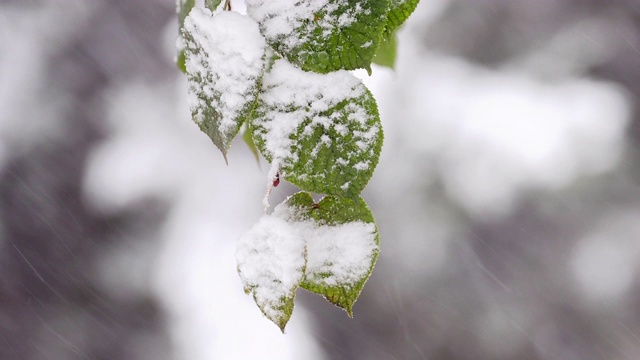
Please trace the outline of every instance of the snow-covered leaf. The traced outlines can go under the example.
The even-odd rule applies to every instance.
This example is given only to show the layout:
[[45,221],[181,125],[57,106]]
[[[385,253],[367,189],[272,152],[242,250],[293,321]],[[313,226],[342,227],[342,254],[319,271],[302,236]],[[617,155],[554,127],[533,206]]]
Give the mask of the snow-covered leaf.
[[222,152],[226,160],[226,153],[233,139],[239,131],[241,125],[250,114],[254,106],[261,79],[264,72],[266,44],[258,29],[258,25],[248,17],[234,12],[221,12],[212,17],[208,9],[194,8],[185,21],[183,32],[185,43],[186,67],[189,83],[189,104],[193,119]]
[[239,274],[246,292],[252,294],[256,303],[265,316],[276,324],[283,331],[291,316],[294,306],[295,292],[303,278],[305,265],[305,242],[301,234],[301,226],[311,226],[296,221],[299,217],[299,208],[307,208],[313,205],[313,200],[306,194],[308,198],[299,195],[291,197],[275,208],[272,214],[263,216],[257,224],[240,238],[236,253]]
[[357,196],[367,184],[377,164],[383,140],[383,134],[375,100],[362,82],[347,71],[339,71],[323,75],[299,70],[285,60],[276,60],[271,71],[264,76],[262,90],[252,123],[254,140],[261,152],[279,171],[281,177],[307,191],[353,198]]
[[370,64],[377,48],[379,40],[386,23],[390,0],[246,0],[248,14],[259,22],[261,30],[270,45],[291,62],[305,70],[324,73],[341,69],[350,70],[360,68],[370,69]]
[[305,272],[305,278],[300,287],[323,296],[330,302],[346,310],[349,316],[353,316],[352,309],[373,269],[379,253],[379,236],[372,213],[363,200],[358,197],[357,203],[350,199],[327,196],[318,203],[312,211],[312,217],[318,225],[315,232],[307,236],[307,264]]
[[344,309],[352,317],[352,308],[372,270],[379,252],[379,235],[371,212],[361,198],[357,197],[357,203],[350,199],[328,196],[316,204],[307,192],[298,192],[277,206],[272,214],[263,216],[257,224],[240,238],[236,254],[238,270],[246,292],[251,294],[264,315],[279,326],[283,331],[292,314],[296,290],[299,286],[323,296],[332,303]]
[[390,37],[409,17],[413,12],[417,6],[420,0],[390,0],[390,8],[387,17],[385,32]]

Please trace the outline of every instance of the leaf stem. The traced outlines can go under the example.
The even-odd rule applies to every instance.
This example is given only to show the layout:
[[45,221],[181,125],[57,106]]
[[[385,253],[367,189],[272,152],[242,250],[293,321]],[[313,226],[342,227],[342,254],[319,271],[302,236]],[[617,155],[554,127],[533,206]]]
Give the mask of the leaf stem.
[[267,176],[268,177],[267,186],[267,190],[265,195],[263,199],[263,203],[264,213],[266,215],[270,206],[269,201],[269,197],[274,187],[274,181],[277,173],[279,178],[280,160],[274,158],[271,164],[271,166]]

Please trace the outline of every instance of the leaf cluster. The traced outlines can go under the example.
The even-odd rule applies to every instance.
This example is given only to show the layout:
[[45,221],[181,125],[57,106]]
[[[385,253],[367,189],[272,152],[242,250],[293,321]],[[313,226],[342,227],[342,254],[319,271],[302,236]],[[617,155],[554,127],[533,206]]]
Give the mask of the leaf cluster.
[[[282,217],[283,210],[276,210],[244,236],[238,255],[238,270],[248,292],[252,294],[262,312],[283,330],[292,312],[295,289],[299,286],[323,296],[352,315],[352,308],[372,270],[378,255],[379,238],[372,214],[360,196],[377,165],[383,141],[383,132],[375,99],[368,89],[348,71],[363,68],[371,75],[371,62],[392,68],[395,61],[395,33],[417,6],[418,0],[246,0],[248,16],[230,12],[230,3],[219,0],[205,0],[205,8],[194,8],[194,0],[177,0],[182,47],[178,56],[178,66],[187,76],[189,83],[189,105],[194,120],[220,150],[225,158],[234,138],[244,128],[243,138],[258,158],[258,151],[271,163],[271,175],[287,180],[305,191],[290,197],[279,207],[298,210]],[[258,249],[275,254],[294,253],[288,257],[276,257],[261,270],[254,265],[263,258]],[[361,232],[359,236],[367,239],[348,239],[359,232],[346,233],[346,225],[357,227],[372,223],[374,233]],[[316,204],[307,192],[328,195]],[[272,270],[286,267],[293,275]],[[314,231],[296,232],[303,225]],[[361,255],[360,263],[349,262],[350,257],[357,258]],[[343,247],[353,253],[341,253],[335,249]],[[344,244],[333,244],[338,237]],[[349,248],[348,243],[362,245]],[[327,263],[326,254],[333,256]]]

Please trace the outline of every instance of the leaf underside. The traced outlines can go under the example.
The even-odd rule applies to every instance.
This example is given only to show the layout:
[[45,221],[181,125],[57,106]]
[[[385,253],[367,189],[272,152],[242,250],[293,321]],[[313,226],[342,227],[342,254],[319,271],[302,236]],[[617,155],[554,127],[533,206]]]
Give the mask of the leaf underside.
[[245,129],[242,138],[245,143],[254,156],[258,165],[260,164],[260,156],[259,151],[256,146],[253,140],[252,134],[252,130],[250,125],[247,121],[245,124]]
[[389,36],[383,35],[381,43],[373,59],[373,63],[382,66],[394,69],[396,57],[397,49],[397,44],[396,37],[395,33]]

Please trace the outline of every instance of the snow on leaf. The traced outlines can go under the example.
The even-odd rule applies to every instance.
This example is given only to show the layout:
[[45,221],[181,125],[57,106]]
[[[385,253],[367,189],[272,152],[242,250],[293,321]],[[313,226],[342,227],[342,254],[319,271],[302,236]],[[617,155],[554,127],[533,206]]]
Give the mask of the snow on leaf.
[[346,0],[246,0],[248,14],[260,23],[260,29],[270,45],[291,62],[305,70],[324,73],[341,69],[350,70],[360,68],[370,69],[370,65],[386,22],[386,16],[389,6],[389,0],[364,0],[360,1]]
[[279,169],[280,175],[290,182],[307,191],[352,198],[358,195],[367,184],[377,164],[383,139],[383,135],[377,107],[374,98],[361,81],[346,71],[339,71],[323,75],[297,69],[285,60],[276,60],[271,71],[264,76],[262,90],[252,123],[254,141],[266,159]]
[[226,160],[226,153],[233,139],[238,133],[241,125],[251,113],[259,88],[259,84],[264,73],[266,44],[255,22],[246,16],[233,12],[221,12],[212,17],[208,9],[194,8],[185,21],[183,32],[185,43],[186,67],[189,84],[189,104],[193,119],[222,152]]
[[310,197],[306,199],[302,196],[289,197],[289,199],[275,208],[273,214],[263,216],[257,224],[240,238],[236,253],[239,274],[246,292],[252,294],[256,303],[265,316],[276,324],[283,331],[292,314],[294,305],[295,293],[304,275],[305,259],[305,243],[302,234],[305,223],[296,223],[298,209],[303,205],[310,206],[314,202]]
[[346,310],[348,314],[352,316],[352,308],[373,269],[379,253],[379,234],[374,221],[373,215],[363,200],[358,197],[356,202],[350,199],[327,196],[320,201],[312,210],[312,217],[317,225],[313,232],[307,233],[307,264],[305,272],[305,278],[300,287],[323,296],[330,302]]
[[388,37],[392,36],[392,35],[409,17],[413,12],[417,6],[420,0],[390,0],[390,8],[387,17],[385,32]]

